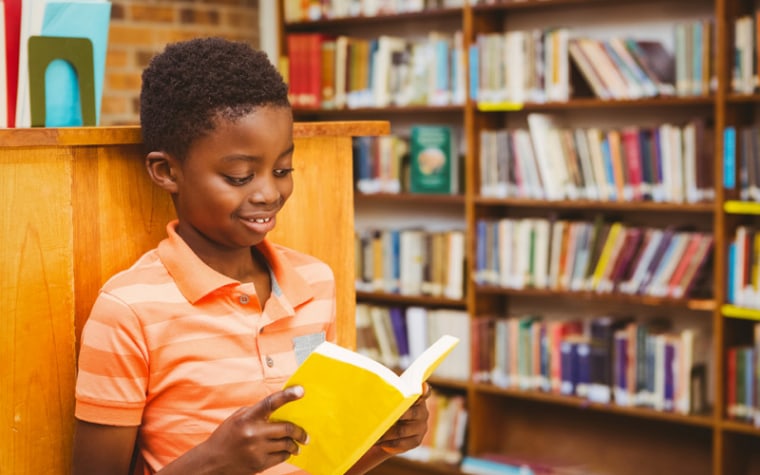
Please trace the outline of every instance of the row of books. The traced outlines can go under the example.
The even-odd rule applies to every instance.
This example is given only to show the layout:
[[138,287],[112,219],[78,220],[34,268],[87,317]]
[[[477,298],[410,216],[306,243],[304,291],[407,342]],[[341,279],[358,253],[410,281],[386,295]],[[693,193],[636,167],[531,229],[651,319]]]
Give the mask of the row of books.
[[374,229],[357,232],[355,236],[356,289],[360,291],[394,293],[404,295],[425,295],[459,300],[464,297],[464,285],[465,233],[461,230],[433,231],[414,228],[405,229]]
[[428,413],[428,429],[419,446],[402,454],[404,458],[426,463],[434,463],[438,462],[451,465],[456,465],[462,460],[467,427],[468,415],[465,396],[460,394],[446,394],[439,391],[433,390],[426,402]]
[[582,93],[580,84],[572,84],[571,68],[577,68],[593,95],[601,99],[637,99],[659,96],[691,96],[708,94],[711,90],[714,77],[711,50],[714,27],[709,19],[673,25],[674,51],[668,51],[660,41],[617,37],[603,40],[580,36],[566,28],[539,29],[479,34],[470,49],[471,96],[483,107],[505,103],[515,104],[566,101],[575,93]]
[[735,237],[728,243],[726,301],[731,304],[747,308],[760,308],[760,232],[752,226],[741,225],[736,228]]
[[726,414],[728,418],[752,423],[759,428],[760,426],[760,323],[756,322],[753,326],[753,339],[751,344],[737,345],[727,348],[726,361]]
[[673,298],[678,299],[709,291],[709,286],[703,285],[709,272],[714,238],[711,234],[704,232],[678,230],[672,227],[663,229],[631,226],[620,222],[605,222],[601,216],[594,221],[577,221],[562,219],[522,218],[479,219],[476,224],[476,257],[474,278],[476,283],[516,289],[534,288],[578,292],[615,293]]
[[725,128],[723,133],[724,141],[723,159],[724,175],[724,187],[730,190],[737,190],[741,200],[755,202],[760,201],[760,124],[751,124],[744,126],[733,126]]
[[683,125],[665,124],[653,127],[630,126],[618,129],[568,127],[553,115],[533,113],[528,115],[528,128],[485,130],[480,131],[480,194],[485,197],[545,199],[556,200],[643,201],[682,203],[694,203],[713,200],[715,195],[712,150],[715,135],[702,119],[694,119]]
[[436,194],[457,194],[462,189],[457,134],[452,127],[441,125],[416,125],[411,127],[409,138],[395,135],[354,137],[353,142],[353,157],[355,186],[358,191],[365,194],[402,192]]
[[290,23],[352,17],[371,17],[381,15],[390,15],[417,12],[447,8],[463,7],[464,0],[284,0],[284,13],[285,21]]
[[459,344],[452,350],[452,354],[441,363],[432,375],[436,377],[464,381],[470,380],[470,325],[468,313],[460,310],[440,309],[431,309],[415,306],[407,307],[385,306],[359,302],[356,306],[356,351],[372,358],[391,368],[405,369],[413,361],[431,344],[444,334],[453,335],[460,339]]
[[408,38],[386,35],[375,38],[365,38],[342,35],[336,37],[320,33],[289,33],[286,37],[288,56],[282,60],[287,63],[286,73],[291,103],[296,108],[333,109],[423,105],[440,106],[464,103],[466,94],[462,31],[451,34],[432,31],[421,37]]
[[535,315],[508,318],[481,317],[472,321],[473,379],[501,387],[541,391],[587,398],[592,402],[647,407],[657,410],[686,414],[703,412],[706,407],[706,357],[709,353],[709,341],[696,329],[674,330],[668,321],[659,319],[641,323],[631,318],[602,316],[579,320],[546,319]]

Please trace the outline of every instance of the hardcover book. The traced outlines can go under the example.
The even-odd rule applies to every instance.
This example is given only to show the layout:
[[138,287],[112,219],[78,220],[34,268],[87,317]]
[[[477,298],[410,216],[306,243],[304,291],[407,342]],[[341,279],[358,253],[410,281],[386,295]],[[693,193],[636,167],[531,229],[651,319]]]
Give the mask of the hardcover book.
[[283,387],[299,385],[306,391],[304,396],[277,409],[271,415],[271,420],[288,421],[301,426],[309,436],[309,443],[300,447],[300,452],[290,457],[287,462],[311,473],[326,475],[344,474],[398,419],[422,394],[423,383],[454,348],[460,339],[445,334],[431,345],[400,375],[372,359],[329,342],[323,342],[308,356]]
[[449,126],[422,125],[412,127],[410,141],[410,193],[452,194],[457,192],[455,154],[453,131]]

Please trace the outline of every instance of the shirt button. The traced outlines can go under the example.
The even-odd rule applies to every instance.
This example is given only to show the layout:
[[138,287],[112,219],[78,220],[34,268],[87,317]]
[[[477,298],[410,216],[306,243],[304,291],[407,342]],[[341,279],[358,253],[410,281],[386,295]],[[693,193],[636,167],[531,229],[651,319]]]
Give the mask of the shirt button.
[[274,362],[271,356],[266,356],[266,363],[269,368],[273,367],[274,363]]
[[244,305],[249,303],[249,296],[245,294],[242,294],[239,298],[239,302]]

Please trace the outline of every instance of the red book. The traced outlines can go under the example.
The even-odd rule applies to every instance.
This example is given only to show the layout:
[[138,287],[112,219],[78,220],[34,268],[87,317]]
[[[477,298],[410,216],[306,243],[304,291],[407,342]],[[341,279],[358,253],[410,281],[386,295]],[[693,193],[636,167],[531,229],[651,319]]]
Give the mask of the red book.
[[5,59],[6,63],[7,87],[6,95],[7,101],[7,125],[10,129],[15,126],[18,80],[19,62],[20,40],[21,6],[22,0],[4,0],[5,27]]
[[632,191],[634,200],[642,200],[643,196],[642,191],[642,183],[643,179],[642,166],[642,156],[639,138],[640,131],[638,127],[626,127],[621,132],[624,151],[624,160],[628,170],[628,181]]
[[702,236],[700,233],[694,232],[691,237],[678,264],[674,270],[668,283],[668,295],[672,296],[675,295],[675,289],[682,280],[690,264],[697,256],[697,252],[702,242]]

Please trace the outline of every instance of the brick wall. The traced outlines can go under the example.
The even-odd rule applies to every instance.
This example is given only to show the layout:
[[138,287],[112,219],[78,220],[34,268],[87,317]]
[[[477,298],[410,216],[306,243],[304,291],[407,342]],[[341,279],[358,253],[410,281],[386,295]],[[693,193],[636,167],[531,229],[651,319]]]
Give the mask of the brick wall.
[[162,50],[166,43],[204,36],[218,36],[250,43],[255,47],[259,46],[258,0],[112,0],[112,10],[101,113],[101,125],[137,124],[139,120],[139,105],[138,101],[142,69],[146,66],[154,54]]

